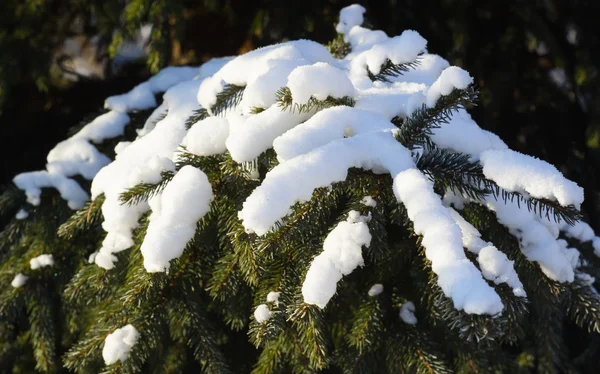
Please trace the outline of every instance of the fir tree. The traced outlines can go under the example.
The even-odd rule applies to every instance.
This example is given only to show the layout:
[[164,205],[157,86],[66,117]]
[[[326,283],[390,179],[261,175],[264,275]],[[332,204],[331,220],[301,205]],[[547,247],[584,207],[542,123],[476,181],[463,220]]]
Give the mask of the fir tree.
[[[127,94],[107,99],[108,113],[87,124],[49,155],[48,171],[18,176],[0,198],[2,217],[0,327],[5,338],[0,347],[0,366],[20,371],[104,373],[252,372],[256,373],[355,372],[576,372],[598,352],[600,298],[595,288],[600,240],[581,219],[582,190],[548,163],[509,150],[498,137],[478,127],[465,110],[476,103],[477,90],[467,72],[426,51],[426,41],[413,30],[392,38],[362,27],[364,8],[355,4],[340,11],[339,37],[327,48],[311,41],[293,41],[260,49],[231,60],[214,60],[198,68],[167,69]],[[575,352],[565,343],[573,326],[585,331],[586,347]],[[148,117],[148,109],[157,105],[154,94],[166,90],[163,101]],[[97,149],[116,159],[110,164],[91,143],[102,141]],[[134,121],[117,121],[128,112]]]

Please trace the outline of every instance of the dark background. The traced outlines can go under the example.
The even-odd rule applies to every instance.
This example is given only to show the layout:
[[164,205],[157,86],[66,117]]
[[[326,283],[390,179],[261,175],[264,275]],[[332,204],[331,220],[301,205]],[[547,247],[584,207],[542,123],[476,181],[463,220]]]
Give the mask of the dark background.
[[[150,11],[141,16],[131,14],[127,5],[137,1],[77,1],[45,1],[39,9],[22,11],[21,5],[34,1],[6,0],[0,7],[0,135],[1,183],[8,183],[16,173],[44,168],[46,154],[59,141],[66,137],[67,129],[100,108],[107,96],[124,92],[150,75],[150,71],[169,64],[197,64],[214,56],[233,55],[264,45],[287,39],[308,38],[325,43],[335,36],[334,27],[339,9],[351,3],[347,1],[218,1],[156,0],[145,3],[163,7],[159,13]],[[530,1],[388,0],[359,2],[367,8],[367,22],[370,27],[384,30],[391,36],[400,34],[404,29],[415,29],[427,39],[429,52],[439,54],[453,64],[463,67],[474,76],[481,93],[479,106],[471,111],[479,125],[498,134],[511,148],[549,161],[586,189],[585,214],[595,230],[600,229],[598,173],[600,161],[600,88],[598,70],[600,55],[599,1]],[[103,34],[108,47],[115,28],[151,22],[160,32],[152,45],[158,52],[148,64],[134,65],[117,73],[108,69],[104,77],[80,80],[73,84],[54,84],[55,80],[46,77],[53,51],[66,37],[74,35],[65,18],[71,12],[89,13],[90,9],[112,21],[100,22],[77,31],[84,35]],[[562,82],[557,84],[552,77],[562,70]]]

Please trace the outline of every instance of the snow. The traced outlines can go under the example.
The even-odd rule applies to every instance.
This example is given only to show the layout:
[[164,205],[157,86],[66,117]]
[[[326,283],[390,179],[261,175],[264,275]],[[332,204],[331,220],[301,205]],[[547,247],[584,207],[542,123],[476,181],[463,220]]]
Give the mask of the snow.
[[291,111],[282,111],[278,105],[274,104],[269,108],[262,112],[249,117],[245,121],[241,118],[234,119],[230,117],[230,134],[226,141],[226,146],[234,160],[240,163],[254,160],[263,152],[272,147],[273,142],[277,137],[311,117],[314,112],[295,113]]
[[338,33],[345,34],[349,31],[355,26],[360,26],[364,21],[364,14],[366,10],[363,6],[356,4],[352,4],[341,9],[339,16],[339,22],[336,26],[336,30]]
[[262,235],[268,232],[274,224],[288,214],[292,205],[297,202],[309,201],[315,188],[330,186],[332,183],[346,180],[349,168],[356,167],[377,172],[392,171],[396,173],[414,165],[409,151],[394,139],[391,132],[373,132],[354,137],[335,140],[308,153],[297,156],[275,167],[268,173],[260,186],[256,188],[243,204],[243,208],[238,215],[247,231]]
[[393,37],[374,45],[369,49],[358,55],[351,61],[351,74],[359,76],[367,76],[367,69],[373,74],[378,74],[381,70],[382,65],[388,60],[395,64],[414,62],[420,53],[424,52],[427,44],[427,41],[415,31],[411,30],[406,30],[399,36]]
[[468,222],[457,212],[453,209],[449,208],[451,216],[461,229],[463,246],[471,252],[477,255],[477,259],[482,273],[485,278],[497,284],[504,283],[511,287],[515,296],[522,297],[527,297],[524,288],[514,268],[514,261],[510,261],[504,253],[500,251],[490,243],[482,240],[479,231]]
[[592,243],[594,250],[595,255],[599,257],[600,257],[600,237],[595,236],[592,242]]
[[[324,46],[310,40],[298,40],[273,45],[257,49],[235,58],[227,63],[211,77],[204,80],[197,94],[198,104],[208,110],[216,103],[216,95],[222,91],[226,83],[240,86],[246,86],[268,71],[275,60],[302,61],[302,64],[310,64],[318,62],[324,62],[336,67],[337,63]],[[285,68],[280,74],[263,76],[269,80],[279,80],[285,72]]]
[[278,304],[278,301],[280,296],[280,292],[278,292],[272,291],[268,293],[267,298],[267,302],[272,302],[276,304]]
[[22,209],[20,209],[15,216],[15,219],[19,220],[23,220],[27,218],[29,215],[29,214],[26,210]]
[[361,204],[362,204],[369,207],[376,207],[377,203],[371,196],[366,196],[361,200]]
[[75,137],[59,143],[48,153],[46,169],[49,173],[67,176],[81,175],[86,179],[91,180],[97,173],[100,169],[110,163],[110,159],[99,151],[85,139]]
[[415,313],[416,309],[414,303],[410,301],[406,301],[408,302],[403,303],[401,307],[400,312],[399,314],[401,319],[407,324],[411,325],[415,325],[417,323],[417,319],[414,313]]
[[113,96],[106,99],[105,104],[106,108],[120,112],[130,112],[134,110],[143,110],[151,108],[157,105],[154,95],[165,91],[179,83],[190,80],[200,73],[199,67],[168,67],[163,69],[147,81],[139,84],[130,91],[124,94]]
[[210,210],[210,203],[213,197],[211,186],[205,174],[200,170],[188,165],[179,170],[160,195],[153,198],[150,202],[152,213],[146,235],[141,246],[141,251],[144,258],[144,266],[148,272],[160,272],[169,269],[169,261],[182,255],[185,247],[195,234],[197,222]]
[[111,365],[119,361],[123,362],[126,361],[131,350],[138,340],[140,335],[133,325],[129,324],[125,326],[117,329],[106,337],[102,352],[102,356],[106,365]]
[[578,207],[584,200],[583,189],[573,182],[567,179],[553,166],[539,159],[508,149],[503,150],[488,150],[481,153],[480,160],[483,166],[483,172],[487,178],[493,180],[502,188],[508,191],[513,191],[525,193],[535,198],[543,198],[557,201],[563,206],[574,205]]
[[41,199],[41,188],[53,187],[58,191],[63,199],[67,200],[69,207],[74,210],[82,207],[88,199],[88,194],[73,180],[68,178],[61,174],[51,173],[47,171],[33,171],[19,174],[13,178],[13,182],[17,187],[25,192],[27,198],[27,202],[35,206],[39,206]]
[[41,255],[31,259],[30,262],[30,266],[32,270],[34,270],[43,267],[49,266],[53,266],[54,264],[54,260],[52,255],[50,254],[43,254]]
[[226,118],[218,117],[209,117],[194,124],[183,139],[182,144],[188,152],[201,156],[209,156],[223,153],[227,150],[225,142],[229,134],[229,123]]
[[486,283],[478,269],[466,258],[463,247],[461,230],[452,217],[448,208],[443,206],[439,197],[434,193],[432,182],[428,179],[416,168],[411,168],[400,173],[394,177],[393,189],[397,199],[403,203],[407,211],[409,218],[413,221],[415,233],[423,236],[422,244],[425,248],[426,257],[430,260],[432,269],[438,277],[438,284],[446,296],[452,298],[455,308],[470,314],[484,314],[497,315],[502,311],[503,305],[498,294]]
[[75,134],[72,138],[80,138],[89,140],[95,143],[100,143],[107,139],[111,139],[124,134],[125,126],[131,121],[127,114],[113,110],[112,110],[97,117],[91,122],[83,127],[80,131]]
[[267,305],[265,304],[259,304],[261,305],[257,306],[254,312],[254,315],[256,322],[261,324],[266,322],[270,319],[271,315],[271,313]]
[[449,122],[438,128],[433,129],[433,134],[431,138],[438,147],[447,149],[471,155],[477,160],[480,154],[487,150],[502,150],[508,148],[506,144],[495,134],[480,128],[465,110],[461,109],[454,114]]
[[298,67],[291,72],[288,77],[287,86],[290,90],[294,103],[301,104],[307,103],[312,96],[318,100],[324,100],[328,97],[341,98],[346,96],[353,97],[355,93],[354,86],[344,71],[323,62],[319,62],[312,65]]
[[443,70],[438,78],[428,89],[426,97],[426,105],[429,107],[434,107],[441,96],[447,96],[455,89],[466,89],[469,85],[473,83],[473,78],[464,70],[454,65]]
[[344,106],[340,106],[325,109],[319,112],[306,121],[284,133],[273,141],[273,147],[277,154],[278,160],[283,161],[291,159],[299,155],[304,154],[316,148],[327,144],[334,140],[366,133],[384,130],[391,130],[397,128],[389,120],[377,113]]
[[380,114],[389,120],[396,116],[406,117],[412,113],[411,104],[414,100],[414,98],[420,96],[421,92],[426,89],[426,85],[417,83],[398,82],[382,87],[371,87],[361,90],[359,95],[356,100],[355,109],[363,109]]
[[573,266],[553,234],[549,231],[547,227],[537,219],[537,214],[529,210],[523,206],[519,207],[516,202],[498,200],[490,196],[486,200],[486,204],[489,209],[495,211],[498,221],[509,229],[510,233],[518,239],[521,250],[528,260],[537,262],[544,274],[550,278],[559,282],[572,282],[574,278]]
[[381,284],[375,284],[369,289],[368,294],[371,298],[372,297],[376,296],[382,293],[384,289],[383,285]]
[[372,238],[368,226],[364,220],[358,219],[360,213],[353,211],[348,214],[348,219],[339,223],[328,235],[323,244],[323,252],[314,258],[303,282],[302,291],[304,302],[315,305],[323,309],[336,291],[337,284],[342,277],[351,273],[356,267],[365,265],[362,255],[362,246],[369,247]]
[[18,273],[14,278],[11,283],[11,286],[15,288],[17,288],[21,287],[25,284],[29,277],[21,273]]
[[133,245],[132,230],[138,227],[138,221],[142,214],[149,209],[149,205],[145,202],[135,205],[121,205],[120,196],[122,192],[140,183],[158,183],[161,179],[161,172],[168,170],[174,170],[174,155],[186,132],[185,121],[198,106],[194,95],[202,81],[192,80],[178,84],[167,91],[164,96],[164,103],[168,109],[167,116],[157,124],[151,132],[133,142],[119,154],[115,161],[105,167],[97,174],[92,183],[91,191],[93,199],[104,192],[105,198],[102,208],[104,219],[102,226],[107,235],[95,260],[98,265],[107,269],[113,268],[116,257],[112,254],[126,249]]

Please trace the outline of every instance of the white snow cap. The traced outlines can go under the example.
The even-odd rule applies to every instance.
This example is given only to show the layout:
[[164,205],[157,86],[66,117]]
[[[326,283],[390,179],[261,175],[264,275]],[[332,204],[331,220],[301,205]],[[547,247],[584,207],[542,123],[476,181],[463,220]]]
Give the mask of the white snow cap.
[[111,365],[118,361],[124,362],[128,357],[131,350],[136,343],[140,335],[133,325],[129,324],[125,326],[117,329],[106,337],[102,353],[103,358],[106,365]]
[[508,191],[514,191],[524,193],[536,198],[544,198],[557,201],[563,206],[573,205],[577,207],[582,203],[584,198],[583,189],[573,182],[567,179],[553,166],[541,160],[509,149],[503,150],[489,150],[481,153],[480,158],[485,176],[497,182],[499,186]]
[[277,306],[280,295],[280,292],[278,292],[272,291],[268,293],[267,298],[266,297],[267,302],[272,302],[276,304]]
[[376,207],[377,203],[371,196],[366,196],[361,200],[361,204],[362,204],[369,207]]
[[369,289],[368,294],[369,296],[373,297],[378,295],[382,293],[384,289],[383,285],[378,283],[379,284],[375,284]]
[[19,174],[13,178],[13,183],[20,189],[24,191],[27,197],[27,202],[37,207],[41,201],[41,189],[49,187],[55,188],[60,194],[63,199],[67,200],[68,206],[72,209],[78,209],[82,207],[88,199],[88,194],[72,179],[68,178],[61,174],[57,174],[46,171],[33,171]]
[[19,220],[23,220],[27,218],[29,215],[29,214],[26,210],[22,209],[20,209],[15,216],[15,219]]
[[468,222],[457,212],[453,209],[449,208],[450,214],[462,231],[462,241],[465,248],[474,254],[478,255],[477,260],[480,266],[482,273],[485,278],[498,284],[505,283],[512,288],[515,296],[526,297],[524,288],[514,268],[514,261],[510,261],[503,252],[500,251],[490,243],[481,239],[479,231]]
[[441,96],[449,95],[454,89],[466,89],[469,85],[473,83],[473,78],[464,70],[454,65],[443,70],[439,77],[431,86],[427,91],[426,100],[426,105],[429,107],[434,107]]
[[413,302],[410,301],[404,302],[401,307],[400,312],[399,314],[401,319],[407,324],[414,325],[417,323],[417,319],[415,315],[416,308]]
[[160,272],[168,269],[170,260],[181,256],[185,247],[195,234],[197,222],[210,210],[210,203],[213,197],[212,189],[207,177],[201,170],[188,165],[179,170],[165,188],[163,192],[150,201],[152,213],[146,235],[141,246],[141,251],[144,258],[144,266],[148,272]]
[[17,288],[21,287],[25,284],[29,277],[21,273],[18,273],[14,278],[11,283],[11,286],[15,288]]
[[339,15],[339,22],[336,26],[336,30],[338,33],[345,34],[349,32],[354,26],[360,26],[364,21],[364,14],[366,10],[363,6],[356,4],[352,4],[352,5],[342,8]]
[[369,247],[372,238],[365,220],[357,219],[361,214],[351,210],[347,221],[340,222],[327,236],[323,245],[323,252],[314,258],[308,271],[302,287],[304,302],[324,308],[336,291],[337,283],[343,276],[351,273],[356,267],[365,265],[362,255],[362,246]]
[[318,100],[325,100],[329,96],[337,98],[341,98],[346,96],[353,97],[355,93],[354,86],[343,70],[338,69],[324,62],[319,62],[313,65],[298,67],[292,71],[288,77],[287,86],[290,90],[294,103],[303,104],[307,103],[312,96]]
[[254,316],[256,321],[261,324],[269,320],[271,315],[271,313],[267,305],[265,304],[259,304],[261,305],[257,306],[254,312]]
[[30,268],[34,270],[42,267],[55,265],[54,264],[54,260],[52,255],[50,254],[43,254],[41,255],[31,259],[30,262]]

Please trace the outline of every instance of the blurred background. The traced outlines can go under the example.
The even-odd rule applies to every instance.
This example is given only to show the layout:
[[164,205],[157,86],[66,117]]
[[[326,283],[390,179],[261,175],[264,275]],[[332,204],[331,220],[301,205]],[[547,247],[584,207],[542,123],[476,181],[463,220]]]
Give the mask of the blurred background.
[[600,170],[600,28],[597,21],[600,5],[599,0],[529,0],[525,1],[441,0],[389,0],[367,1],[315,0],[290,1],[210,0],[1,0],[0,5],[0,164],[0,183],[8,183],[16,173],[44,168],[46,154],[59,141],[65,138],[69,128],[101,108],[107,96],[122,93],[166,65],[198,64],[216,56],[233,55],[282,40],[307,38],[325,43],[335,37],[334,25],[340,8],[357,1],[367,8],[367,26],[385,31],[390,36],[399,34],[405,29],[415,29],[429,41],[429,52],[439,54],[455,65],[463,67],[474,76],[481,93],[479,106],[471,111],[479,125],[498,134],[511,148],[549,161],[586,189],[585,215],[596,231],[600,229],[600,192],[597,175]]

